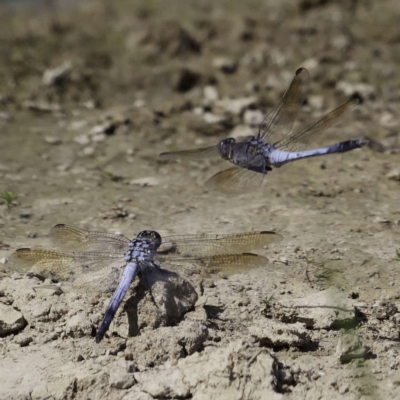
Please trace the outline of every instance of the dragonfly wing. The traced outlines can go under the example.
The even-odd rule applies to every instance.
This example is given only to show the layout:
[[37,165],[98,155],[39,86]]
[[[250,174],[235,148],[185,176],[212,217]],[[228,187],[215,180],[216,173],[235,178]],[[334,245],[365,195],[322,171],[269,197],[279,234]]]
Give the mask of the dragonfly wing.
[[100,252],[121,255],[125,254],[129,247],[129,239],[121,235],[117,235],[103,232],[86,231],[75,227],[63,224],[58,224],[53,227],[50,232],[50,235],[53,241],[58,247],[64,251],[73,253]]
[[269,142],[274,143],[282,140],[291,132],[294,122],[305,99],[307,89],[309,84],[310,78],[308,71],[304,68],[300,68],[296,72],[295,76],[286,92],[284,94],[277,106],[269,113],[261,125],[259,131],[259,136],[263,137]]
[[246,253],[280,241],[283,236],[271,231],[257,231],[231,234],[209,234],[187,235],[180,235],[164,237],[156,255],[155,259],[160,256],[174,260],[195,257],[213,256],[217,255]]
[[[23,248],[15,251],[11,256],[7,265],[7,272],[17,272],[22,274],[30,272],[43,277],[62,281],[75,280],[79,279],[82,274],[97,271],[119,260],[116,258],[107,257],[104,253],[99,253],[80,255],[71,255],[43,249],[27,248]],[[122,261],[120,256],[119,261]]]
[[227,276],[243,272],[256,267],[264,266],[268,264],[268,259],[260,255],[249,253],[245,253],[241,254],[229,254],[200,257],[191,257],[173,260],[169,259],[165,259],[163,265],[164,266],[169,269],[185,275],[192,275],[197,273],[203,276],[208,276],[220,273]]
[[201,160],[207,158],[219,158],[218,146],[212,146],[210,147],[202,148],[189,150],[185,150],[173,152],[166,152],[159,155],[160,159],[165,160]]
[[337,108],[332,111],[309,127],[284,139],[276,144],[276,147],[282,149],[287,149],[291,151],[295,150],[299,150],[309,144],[319,135],[337,122],[352,110],[359,102],[358,98],[355,97],[350,99]]
[[255,190],[259,188],[263,181],[265,174],[253,171],[245,168],[237,167],[232,167],[216,174],[206,181],[205,185],[210,188],[229,194],[240,194]]

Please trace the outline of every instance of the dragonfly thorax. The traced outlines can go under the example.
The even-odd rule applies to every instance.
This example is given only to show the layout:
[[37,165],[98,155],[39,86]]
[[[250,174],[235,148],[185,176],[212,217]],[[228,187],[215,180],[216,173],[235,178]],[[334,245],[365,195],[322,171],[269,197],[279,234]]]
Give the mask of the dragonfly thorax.
[[137,236],[137,237],[129,242],[129,249],[126,253],[124,257],[127,262],[135,259],[142,262],[147,261],[152,261],[153,257],[161,243],[161,237],[159,233],[155,231],[141,231]]

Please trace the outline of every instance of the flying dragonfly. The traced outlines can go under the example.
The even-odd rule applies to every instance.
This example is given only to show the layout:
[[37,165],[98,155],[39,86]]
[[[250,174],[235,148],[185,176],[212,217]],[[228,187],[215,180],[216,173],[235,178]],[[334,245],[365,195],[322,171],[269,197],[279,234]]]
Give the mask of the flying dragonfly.
[[[159,263],[167,264],[170,269],[182,272],[184,266],[189,264],[198,266],[203,276],[221,271],[225,274],[237,273],[247,269],[265,265],[268,261],[265,257],[248,252],[250,251],[281,240],[283,236],[271,231],[263,231],[232,234],[204,234],[161,237],[158,232],[146,230],[139,233],[136,238],[131,240],[121,235],[83,230],[64,224],[58,224],[51,229],[50,236],[55,244],[62,252],[37,248],[22,248],[15,251],[6,265],[7,271],[23,273],[30,272],[42,277],[58,281],[70,281],[79,288],[85,280],[84,274],[92,275],[101,269],[105,278],[98,282],[98,286],[90,289],[101,291],[114,291],[96,336],[97,344],[101,341],[109,327],[132,282],[138,274],[141,282],[147,290],[151,290],[154,282],[168,279],[167,270],[160,267]],[[88,285],[95,284],[96,280],[86,279]]]
[[334,124],[357,105],[359,101],[358,97],[353,97],[310,126],[297,132],[292,132],[293,124],[304,101],[310,78],[308,71],[304,68],[300,68],[296,72],[291,84],[279,102],[266,117],[260,126],[257,135],[246,137],[239,141],[232,138],[223,139],[218,145],[204,148],[161,153],[160,158],[164,160],[194,160],[220,157],[231,162],[235,167],[224,170],[211,177],[205,184],[211,187],[229,193],[241,193],[258,188],[261,184],[265,176],[273,167],[278,168],[286,164],[300,159],[350,151],[364,146],[369,142],[365,139],[354,139],[341,142],[325,147],[313,149],[306,149],[312,140]]

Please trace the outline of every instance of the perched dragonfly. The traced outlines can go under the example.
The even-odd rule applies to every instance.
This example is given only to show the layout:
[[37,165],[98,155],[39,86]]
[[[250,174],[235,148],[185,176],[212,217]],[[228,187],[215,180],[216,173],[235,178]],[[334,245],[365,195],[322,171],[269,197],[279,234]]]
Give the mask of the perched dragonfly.
[[[79,287],[85,280],[83,274],[92,274],[105,269],[107,279],[101,281],[99,287],[90,290],[114,291],[96,336],[97,344],[101,341],[109,327],[132,282],[138,274],[145,288],[151,291],[152,283],[166,278],[165,271],[158,263],[168,264],[170,268],[182,271],[182,266],[190,264],[198,266],[203,274],[214,273],[220,271],[226,274],[239,272],[249,268],[265,265],[268,261],[265,257],[247,252],[281,240],[281,235],[268,231],[263,231],[232,234],[208,234],[162,237],[155,231],[142,231],[132,240],[120,235],[101,232],[87,231],[63,224],[58,224],[51,229],[50,235],[56,245],[62,252],[37,248],[24,248],[14,251],[6,267],[9,271],[22,273],[31,272],[39,276],[58,281],[72,281]],[[88,279],[88,285],[96,282]]]
[[274,167],[278,168],[288,163],[301,159],[329,154],[345,152],[362,147],[369,142],[363,139],[348,140],[324,147],[309,150],[305,150],[306,146],[316,137],[338,121],[342,117],[356,106],[359,102],[358,98],[354,97],[332,111],[312,125],[302,130],[292,133],[293,124],[304,101],[310,78],[308,71],[304,68],[300,68],[296,72],[291,84],[277,105],[266,117],[260,127],[257,135],[246,137],[239,141],[232,138],[223,139],[218,145],[204,148],[163,153],[160,154],[160,158],[166,160],[192,160],[218,156],[233,163],[235,167],[224,170],[211,177],[206,184],[222,191],[234,193],[252,190],[260,186],[266,174]]

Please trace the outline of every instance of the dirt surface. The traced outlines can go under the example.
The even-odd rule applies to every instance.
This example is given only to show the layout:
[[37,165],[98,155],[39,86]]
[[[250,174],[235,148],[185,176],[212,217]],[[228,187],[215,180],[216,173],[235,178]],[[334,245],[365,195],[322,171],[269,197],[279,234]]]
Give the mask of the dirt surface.
[[[49,247],[48,230],[60,222],[134,237],[142,229],[154,229],[162,234],[275,230],[285,239],[259,252],[270,260],[266,267],[229,277],[206,281],[195,305],[174,324],[160,317],[150,294],[142,293],[135,283],[101,344],[95,344],[94,337],[110,295],[73,289],[61,293],[53,287],[37,289],[42,283],[37,277],[3,274],[0,284],[0,399],[157,399],[174,398],[213,399],[400,399],[400,317],[399,276],[400,188],[400,67],[400,3],[396,1],[285,1],[205,2],[91,2],[61,7],[51,1],[36,9],[6,7],[0,11],[0,192],[11,191],[19,197],[0,206],[0,268],[17,247]],[[232,197],[208,190],[201,184],[214,173],[228,166],[222,161],[182,164],[157,161],[159,152],[217,144],[219,139],[256,132],[259,117],[276,104],[299,66],[307,67],[312,79],[307,99],[298,121],[302,124],[313,121],[357,92],[364,101],[351,115],[322,135],[315,145],[368,136],[371,145],[348,153],[301,161],[270,172],[257,192]],[[133,301],[137,313],[129,312]]]

